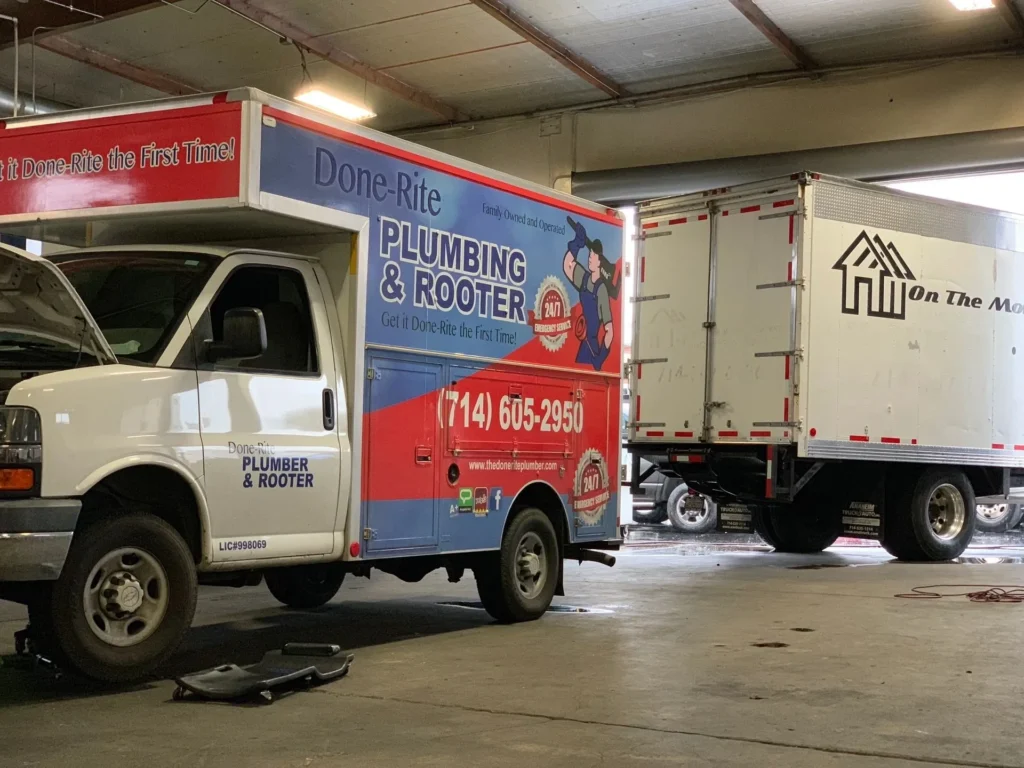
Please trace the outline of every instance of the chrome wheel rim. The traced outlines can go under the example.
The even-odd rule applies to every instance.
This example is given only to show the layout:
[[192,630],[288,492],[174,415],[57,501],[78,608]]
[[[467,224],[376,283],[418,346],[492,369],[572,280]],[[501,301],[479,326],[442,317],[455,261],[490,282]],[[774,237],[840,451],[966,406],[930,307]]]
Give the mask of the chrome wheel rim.
[[517,550],[515,565],[515,573],[517,586],[522,597],[526,599],[532,599],[536,597],[542,592],[547,578],[546,557],[545,547],[541,539],[536,533],[527,532],[520,540]]
[[994,505],[980,505],[977,507],[978,515],[990,523],[997,523],[1002,521],[1008,516],[1010,509],[1009,504],[998,504]]
[[90,572],[83,594],[83,606],[87,623],[94,634],[106,644],[116,647],[130,647],[142,643],[156,632],[166,615],[169,599],[169,581],[165,570],[155,557],[140,548],[128,547],[115,550],[102,557]]
[[682,497],[676,504],[676,510],[678,515],[684,524],[695,526],[702,524],[707,518],[710,513],[710,506],[705,498],[701,498],[702,506],[698,509],[686,509],[686,497]]
[[954,485],[946,483],[939,486],[932,492],[928,504],[928,521],[933,534],[941,540],[950,540],[955,538],[962,532],[966,519],[964,497]]

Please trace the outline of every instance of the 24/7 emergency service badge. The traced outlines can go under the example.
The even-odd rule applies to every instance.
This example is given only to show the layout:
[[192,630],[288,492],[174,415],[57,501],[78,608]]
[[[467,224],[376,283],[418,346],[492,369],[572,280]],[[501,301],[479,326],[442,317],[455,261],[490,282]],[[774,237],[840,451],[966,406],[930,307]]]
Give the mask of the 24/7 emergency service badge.
[[594,449],[588,449],[582,456],[575,472],[573,499],[573,508],[576,515],[586,525],[597,525],[601,521],[609,502],[610,494],[607,464],[602,454]]
[[568,293],[563,283],[555,276],[549,275],[543,279],[538,289],[534,310],[530,313],[529,322],[544,348],[552,352],[559,350],[567,340],[572,324]]

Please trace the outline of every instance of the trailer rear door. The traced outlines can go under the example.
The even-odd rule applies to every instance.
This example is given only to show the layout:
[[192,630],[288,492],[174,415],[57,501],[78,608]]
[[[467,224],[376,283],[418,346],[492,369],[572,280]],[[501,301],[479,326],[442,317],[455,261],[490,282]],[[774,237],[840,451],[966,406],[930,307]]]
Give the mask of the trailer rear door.
[[789,442],[793,439],[794,395],[799,357],[796,343],[798,322],[797,281],[801,223],[799,185],[737,197],[722,196],[673,208],[671,213],[641,218],[641,244],[635,302],[635,332],[631,381],[633,401],[630,440],[637,442]]
[[631,370],[632,414],[630,440],[661,442],[695,441],[700,438],[704,409],[704,377],[707,335],[703,325],[707,319],[711,234],[711,211],[706,204],[641,221],[638,277],[635,287],[633,361]]

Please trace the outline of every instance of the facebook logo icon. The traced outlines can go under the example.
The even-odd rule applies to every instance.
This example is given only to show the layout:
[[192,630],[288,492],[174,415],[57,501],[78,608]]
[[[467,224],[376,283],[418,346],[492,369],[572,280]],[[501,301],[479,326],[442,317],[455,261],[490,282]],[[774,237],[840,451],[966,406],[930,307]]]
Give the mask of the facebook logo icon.
[[490,506],[493,511],[498,512],[500,511],[502,499],[502,488],[492,488],[490,494]]

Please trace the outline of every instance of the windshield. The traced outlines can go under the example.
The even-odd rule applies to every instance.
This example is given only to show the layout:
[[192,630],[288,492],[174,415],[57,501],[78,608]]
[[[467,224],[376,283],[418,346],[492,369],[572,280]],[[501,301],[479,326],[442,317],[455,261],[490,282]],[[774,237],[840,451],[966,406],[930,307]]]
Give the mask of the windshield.
[[185,313],[201,289],[212,266],[212,258],[201,254],[180,253],[131,252],[118,251],[106,254],[94,253],[53,257],[53,261],[65,274],[96,321],[117,358],[154,364]]

